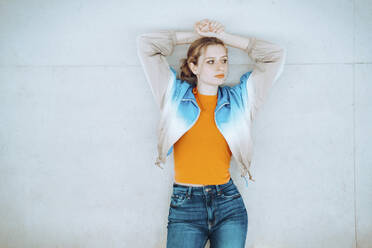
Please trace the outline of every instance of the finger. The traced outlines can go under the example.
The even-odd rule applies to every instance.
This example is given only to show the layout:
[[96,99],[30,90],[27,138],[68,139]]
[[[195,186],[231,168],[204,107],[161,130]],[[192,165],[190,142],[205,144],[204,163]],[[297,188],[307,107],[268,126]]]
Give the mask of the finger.
[[214,21],[212,25],[214,30],[217,30],[219,27],[219,23],[215,21]]
[[199,28],[198,28],[197,32],[201,35],[203,35],[204,31]]
[[215,23],[216,22],[212,21],[209,26],[210,30],[210,31],[214,31],[215,29]]
[[224,31],[223,27],[220,27],[218,30],[218,32],[219,34],[223,32]]
[[204,24],[200,24],[197,26],[199,30],[202,30],[203,29],[205,25]]
[[206,25],[206,26],[208,29],[209,31],[210,29],[210,23],[209,21]]
[[209,30],[212,31],[213,29],[212,22],[210,22],[208,26]]

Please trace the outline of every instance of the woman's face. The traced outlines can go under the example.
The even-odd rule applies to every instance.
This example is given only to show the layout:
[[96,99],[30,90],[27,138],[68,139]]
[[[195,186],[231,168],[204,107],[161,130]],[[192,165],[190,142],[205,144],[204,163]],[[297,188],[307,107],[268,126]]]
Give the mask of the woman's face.
[[224,46],[220,45],[209,45],[204,51],[206,53],[202,53],[198,60],[198,65],[190,64],[190,68],[197,77],[198,79],[198,84],[202,83],[215,86],[221,85],[226,79],[228,71],[228,63],[227,50]]

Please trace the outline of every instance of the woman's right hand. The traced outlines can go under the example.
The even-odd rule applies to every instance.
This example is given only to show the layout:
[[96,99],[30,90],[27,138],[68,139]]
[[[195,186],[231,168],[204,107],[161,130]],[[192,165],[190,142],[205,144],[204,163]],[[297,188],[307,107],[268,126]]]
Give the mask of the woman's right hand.
[[194,28],[197,33],[202,36],[212,37],[216,37],[221,34],[224,33],[224,28],[222,24],[216,21],[213,21],[208,19],[204,19],[200,21],[199,21],[194,24]]

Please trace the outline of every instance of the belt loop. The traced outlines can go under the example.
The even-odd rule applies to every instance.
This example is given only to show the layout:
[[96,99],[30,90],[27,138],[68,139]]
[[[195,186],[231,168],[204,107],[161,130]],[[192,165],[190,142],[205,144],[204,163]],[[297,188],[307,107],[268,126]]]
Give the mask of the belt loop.
[[187,192],[186,191],[186,196],[189,200],[190,199],[192,186],[189,186]]
[[215,185],[216,187],[216,189],[219,196],[221,194],[220,190],[221,192],[220,186],[219,185]]

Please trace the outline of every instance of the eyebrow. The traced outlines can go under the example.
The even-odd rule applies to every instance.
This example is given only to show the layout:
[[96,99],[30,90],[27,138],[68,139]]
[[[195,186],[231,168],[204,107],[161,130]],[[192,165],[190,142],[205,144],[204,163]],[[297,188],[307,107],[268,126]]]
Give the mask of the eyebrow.
[[[214,58],[216,57],[207,57],[204,59]],[[229,57],[226,55],[225,56],[221,56],[221,58],[225,57]]]

